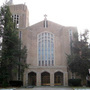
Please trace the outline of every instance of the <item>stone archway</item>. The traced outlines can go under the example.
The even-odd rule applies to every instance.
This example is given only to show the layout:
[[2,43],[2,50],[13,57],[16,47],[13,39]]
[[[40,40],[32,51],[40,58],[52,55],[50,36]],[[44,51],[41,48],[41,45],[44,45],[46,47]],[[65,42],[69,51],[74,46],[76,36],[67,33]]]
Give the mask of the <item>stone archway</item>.
[[28,85],[31,86],[36,86],[36,73],[34,72],[30,72],[28,75]]
[[54,73],[54,85],[63,85],[63,73],[61,72],[58,72]]
[[50,73],[46,72],[42,72],[44,73],[41,73],[41,85],[50,85]]

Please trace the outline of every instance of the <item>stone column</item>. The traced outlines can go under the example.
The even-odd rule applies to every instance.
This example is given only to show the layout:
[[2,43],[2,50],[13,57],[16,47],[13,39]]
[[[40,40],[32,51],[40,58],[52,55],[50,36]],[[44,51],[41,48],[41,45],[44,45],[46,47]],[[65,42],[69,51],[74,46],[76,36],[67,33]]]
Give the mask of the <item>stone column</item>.
[[25,72],[23,78],[23,84],[24,86],[28,86],[28,73]]
[[63,77],[64,82],[64,86],[68,86],[68,73],[66,72],[62,73],[64,74]]
[[35,85],[40,86],[41,86],[41,73],[39,72],[37,72],[37,78],[36,76],[37,80],[37,84]]
[[54,72],[50,73],[50,86],[54,86],[54,73],[52,73]]

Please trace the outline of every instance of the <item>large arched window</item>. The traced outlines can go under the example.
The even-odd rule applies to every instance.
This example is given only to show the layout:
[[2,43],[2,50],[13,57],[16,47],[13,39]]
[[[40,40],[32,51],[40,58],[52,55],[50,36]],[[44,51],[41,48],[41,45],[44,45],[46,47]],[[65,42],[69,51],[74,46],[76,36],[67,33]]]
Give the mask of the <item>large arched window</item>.
[[43,32],[39,34],[38,34],[37,38],[38,44],[38,65],[41,66],[53,66],[54,64],[54,34],[53,34],[49,32]]

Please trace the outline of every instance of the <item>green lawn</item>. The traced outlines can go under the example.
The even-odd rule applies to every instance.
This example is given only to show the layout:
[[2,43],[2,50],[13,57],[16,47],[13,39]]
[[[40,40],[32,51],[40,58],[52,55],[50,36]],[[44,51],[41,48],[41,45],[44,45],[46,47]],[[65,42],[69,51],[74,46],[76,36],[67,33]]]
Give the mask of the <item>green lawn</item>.
[[90,87],[73,87],[73,90],[90,90]]

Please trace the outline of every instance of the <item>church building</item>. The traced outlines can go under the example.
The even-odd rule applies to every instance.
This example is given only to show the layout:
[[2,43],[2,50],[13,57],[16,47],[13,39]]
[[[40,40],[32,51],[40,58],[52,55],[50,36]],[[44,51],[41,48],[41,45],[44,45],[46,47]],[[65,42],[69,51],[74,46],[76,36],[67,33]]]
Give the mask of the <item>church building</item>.
[[78,31],[76,27],[68,27],[60,25],[48,20],[47,17],[47,15],[44,16],[44,20],[33,25],[29,26],[29,12],[27,6],[23,4],[19,4],[17,5],[10,5],[10,10],[12,14],[13,21],[16,22],[17,26],[17,27],[19,30],[19,35],[23,44],[27,47],[27,58],[26,63],[30,64],[29,68],[25,70],[23,80],[24,86],[31,86],[29,85],[41,86],[46,85],[53,86],[57,85],[68,86],[68,79],[72,77],[68,75],[67,62],[67,55],[65,54],[70,54],[71,52],[71,42],[73,39],[73,34]]

